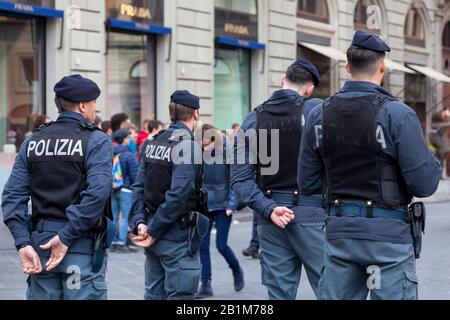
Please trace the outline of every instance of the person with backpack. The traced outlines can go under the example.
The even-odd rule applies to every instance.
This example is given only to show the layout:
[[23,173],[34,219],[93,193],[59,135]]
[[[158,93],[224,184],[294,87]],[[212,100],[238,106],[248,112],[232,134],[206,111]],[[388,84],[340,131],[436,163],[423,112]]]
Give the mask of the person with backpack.
[[[134,183],[138,170],[138,164],[134,154],[129,147],[131,132],[126,130],[120,129],[113,134],[112,139],[114,143],[113,173],[113,183],[112,208],[114,219],[118,232],[113,243],[112,251],[121,252],[135,252],[135,249],[127,245],[128,227],[128,218],[131,205],[132,186]],[[120,221],[119,218],[120,212],[122,212],[122,218]]]

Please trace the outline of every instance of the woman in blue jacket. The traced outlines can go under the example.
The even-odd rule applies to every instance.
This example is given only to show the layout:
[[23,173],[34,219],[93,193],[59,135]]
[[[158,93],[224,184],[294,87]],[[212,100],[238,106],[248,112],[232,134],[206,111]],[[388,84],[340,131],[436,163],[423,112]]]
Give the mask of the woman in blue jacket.
[[[228,245],[228,236],[233,214],[236,210],[238,206],[238,200],[236,196],[230,189],[230,166],[224,163],[205,164],[203,166],[203,186],[208,193],[208,208],[211,218],[210,227],[207,235],[203,238],[200,250],[200,257],[202,265],[201,285],[194,298],[198,299],[213,296],[213,291],[211,285],[210,237],[213,224],[215,222],[217,232],[216,237],[216,246],[219,252],[224,258],[232,271],[234,282],[235,291],[241,291],[244,286],[244,278],[243,271],[235,255],[232,250]],[[209,133],[215,132],[215,137],[222,137],[220,132],[211,125],[203,125],[203,147],[206,154],[216,155],[216,145],[223,149],[223,155],[222,159],[225,159],[225,148],[226,142],[223,137],[218,142],[211,138],[205,139],[205,133],[210,129]],[[208,134],[206,136],[212,136]]]

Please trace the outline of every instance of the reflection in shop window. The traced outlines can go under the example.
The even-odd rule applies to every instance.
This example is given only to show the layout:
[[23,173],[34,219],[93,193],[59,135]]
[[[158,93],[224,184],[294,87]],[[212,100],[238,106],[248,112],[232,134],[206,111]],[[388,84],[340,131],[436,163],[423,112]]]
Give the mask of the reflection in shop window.
[[45,112],[45,85],[44,81],[45,37],[45,21],[40,19],[18,17],[3,14],[0,18],[0,144],[0,153],[6,150],[19,149],[25,138],[33,129],[33,121]]
[[417,9],[413,8],[408,12],[406,17],[404,33],[405,41],[406,44],[416,46],[425,47],[425,33],[424,22]]
[[325,23],[329,23],[329,12],[327,2],[326,0],[298,0],[297,17],[303,18],[316,21]]
[[382,17],[379,16],[380,10],[381,10],[376,0],[359,0],[355,8],[354,21],[354,28],[357,30],[368,30],[373,33],[380,34],[380,30],[381,26],[380,27]]
[[215,6],[219,8],[235,11],[236,11],[248,14],[255,15],[257,14],[257,6],[256,1],[258,0],[215,0]]

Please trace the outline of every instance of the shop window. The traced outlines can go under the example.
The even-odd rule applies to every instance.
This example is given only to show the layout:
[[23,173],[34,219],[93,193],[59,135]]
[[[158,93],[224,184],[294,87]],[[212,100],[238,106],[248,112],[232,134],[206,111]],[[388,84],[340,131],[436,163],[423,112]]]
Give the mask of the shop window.
[[367,30],[371,32],[376,34],[380,34],[381,12],[380,7],[375,0],[359,0],[356,5],[355,9],[354,18],[354,28],[357,30]]
[[329,12],[327,2],[326,0],[299,0],[298,3],[297,13],[297,17],[316,21],[325,23],[329,23]]
[[3,152],[6,144],[15,145],[17,150],[33,129],[33,124],[36,118],[45,113],[45,83],[44,78],[45,56],[45,20],[26,17],[3,15],[0,19],[0,142],[0,152]]
[[404,33],[405,41],[406,44],[421,47],[425,47],[425,33],[424,22],[417,9],[413,8],[408,12],[406,17]]
[[108,54],[106,60],[106,77],[107,81],[106,86],[106,116],[110,117],[115,114],[124,112],[128,115],[132,123],[139,126],[145,118],[155,118],[155,89],[156,85],[155,76],[155,38],[150,36],[111,32],[109,41]]
[[257,13],[257,5],[256,0],[245,0],[247,1],[239,0],[216,0],[215,5],[216,7],[228,10],[235,11],[252,15],[256,15]]
[[421,123],[423,131],[426,132],[426,97],[427,93],[426,88],[426,80],[425,76],[417,74],[405,74],[405,103],[413,109],[417,114]]
[[214,80],[215,78],[214,104],[215,102],[214,120],[215,126],[223,130],[230,129],[233,123],[242,123],[245,117],[250,110],[250,51],[245,49],[235,48],[216,48],[215,53]]

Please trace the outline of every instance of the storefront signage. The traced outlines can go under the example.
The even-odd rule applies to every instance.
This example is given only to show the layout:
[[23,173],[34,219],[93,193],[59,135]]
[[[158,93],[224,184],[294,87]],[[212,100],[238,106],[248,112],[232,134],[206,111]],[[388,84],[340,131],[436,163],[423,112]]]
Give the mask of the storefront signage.
[[236,37],[240,39],[258,41],[258,24],[257,15],[249,14],[241,12],[234,11],[216,7],[215,10],[215,32],[216,36],[227,36]]
[[164,0],[106,0],[106,10],[108,19],[115,19],[125,21],[142,23],[162,25],[164,24]]
[[58,10],[53,9],[54,5],[54,1],[44,1],[46,0],[38,1],[24,0],[19,2],[10,0],[11,1],[0,1],[0,11],[9,12],[19,14],[23,14],[36,16],[52,18],[64,18],[64,11]]

